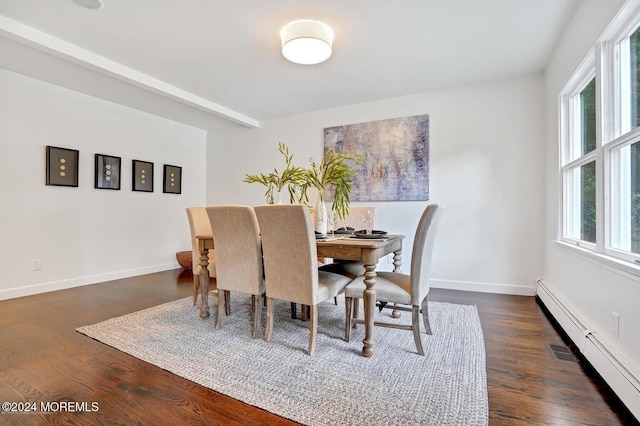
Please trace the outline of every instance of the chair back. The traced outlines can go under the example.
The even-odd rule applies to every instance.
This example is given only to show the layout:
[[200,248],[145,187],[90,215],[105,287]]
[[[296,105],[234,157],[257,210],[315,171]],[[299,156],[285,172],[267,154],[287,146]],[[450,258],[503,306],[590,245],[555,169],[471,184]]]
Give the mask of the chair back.
[[[198,240],[194,237],[197,235],[203,235],[212,234],[211,227],[207,212],[205,207],[190,207],[186,209],[189,222],[192,242],[192,266],[194,274],[198,274],[201,270],[200,263],[200,254],[198,246]],[[215,277],[215,264],[213,261],[215,258],[212,252],[214,250],[209,250],[209,268],[211,277]]]
[[284,204],[282,205],[264,205],[255,207],[255,211],[258,221],[262,238],[263,258],[265,277],[265,286],[267,297],[274,298],[307,305],[315,305],[318,286],[318,273],[316,265],[317,252],[315,242],[312,217],[307,207],[300,204]]
[[445,207],[435,203],[431,203],[426,207],[419,221],[415,234],[412,253],[410,278],[411,282],[411,297],[413,305],[420,305],[422,301],[428,293],[430,284],[432,256],[436,233],[444,208]]
[[216,249],[216,266],[217,288],[223,290],[237,291],[248,294],[258,295],[262,293],[263,285],[263,273],[260,237],[258,223],[253,208],[248,206],[226,205],[206,207],[211,230],[214,236],[214,245]]
[[362,221],[363,216],[369,213],[371,214],[372,222],[371,224],[373,229],[375,222],[376,210],[376,206],[364,206],[358,207],[350,206],[347,216],[343,219],[340,220],[336,220],[335,229],[343,227],[351,227],[357,230],[364,229],[364,225]]

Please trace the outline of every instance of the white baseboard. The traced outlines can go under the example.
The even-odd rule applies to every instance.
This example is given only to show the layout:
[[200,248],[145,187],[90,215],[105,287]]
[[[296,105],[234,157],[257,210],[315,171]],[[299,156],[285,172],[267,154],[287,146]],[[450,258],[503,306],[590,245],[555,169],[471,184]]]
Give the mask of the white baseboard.
[[534,296],[536,291],[535,284],[528,286],[509,284],[491,283],[483,282],[461,281],[436,279],[432,279],[430,283],[430,288],[438,288],[454,290],[468,291],[488,293],[506,294],[515,295]]
[[176,265],[172,262],[167,264],[157,265],[141,268],[118,271],[109,273],[75,278],[70,279],[36,284],[23,287],[17,287],[0,290],[0,300],[4,300],[43,293],[71,288],[125,278],[147,274],[169,270],[176,269]]
[[630,365],[625,366],[625,362],[612,345],[604,339],[590,332],[585,320],[579,317],[576,312],[572,312],[567,303],[541,280],[538,280],[537,296],[584,356],[602,377],[635,417],[640,420],[640,381],[638,372],[630,371],[634,368]]

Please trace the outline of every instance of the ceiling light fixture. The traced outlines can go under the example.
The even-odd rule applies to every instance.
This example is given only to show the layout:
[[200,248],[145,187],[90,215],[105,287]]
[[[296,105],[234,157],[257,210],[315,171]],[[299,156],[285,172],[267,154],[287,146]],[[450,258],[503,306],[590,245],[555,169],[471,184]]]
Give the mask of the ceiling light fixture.
[[102,0],[73,0],[74,2],[83,7],[90,9],[98,9],[102,8],[103,5]]
[[282,43],[282,53],[285,58],[294,63],[308,65],[321,63],[329,58],[332,53],[333,31],[329,26],[321,22],[310,20],[298,20],[289,23],[283,27],[280,34]]

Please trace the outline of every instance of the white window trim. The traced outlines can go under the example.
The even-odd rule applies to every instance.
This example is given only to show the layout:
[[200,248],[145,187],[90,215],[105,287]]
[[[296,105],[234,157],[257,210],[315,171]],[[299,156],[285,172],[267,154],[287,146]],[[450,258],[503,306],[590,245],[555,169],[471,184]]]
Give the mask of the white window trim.
[[640,264],[626,261],[604,254],[585,249],[565,241],[558,240],[554,240],[554,243],[559,247],[592,263],[603,266],[609,270],[632,280],[636,282],[640,282]]

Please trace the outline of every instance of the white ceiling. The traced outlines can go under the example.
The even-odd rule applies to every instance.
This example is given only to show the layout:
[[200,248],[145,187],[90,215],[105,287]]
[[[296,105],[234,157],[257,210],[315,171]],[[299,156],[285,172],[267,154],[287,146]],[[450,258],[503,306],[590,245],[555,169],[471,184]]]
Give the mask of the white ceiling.
[[[581,0],[267,0],[103,0],[104,8],[97,10],[84,9],[71,0],[0,0],[0,15],[4,15],[4,25],[0,25],[0,37],[51,52],[32,39],[53,36],[53,45],[69,47],[64,41],[74,44],[82,65],[91,54],[99,55],[113,66],[122,65],[155,88],[164,83],[183,91],[178,94],[224,110],[257,121],[327,108],[540,72],[544,69],[563,28]],[[326,63],[306,66],[289,63],[280,54],[279,30],[288,21],[306,18],[323,21],[335,29],[334,54]],[[0,44],[6,55],[4,64],[25,59],[27,54],[11,52],[7,44]],[[6,30],[16,20],[21,26]],[[66,54],[65,60],[73,59],[74,54]]]

